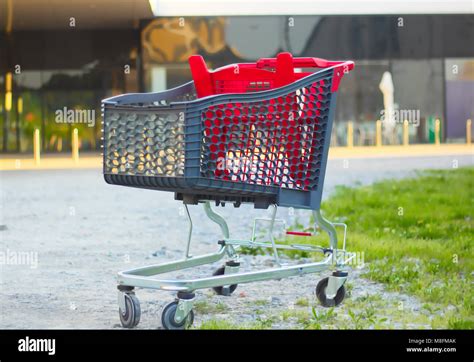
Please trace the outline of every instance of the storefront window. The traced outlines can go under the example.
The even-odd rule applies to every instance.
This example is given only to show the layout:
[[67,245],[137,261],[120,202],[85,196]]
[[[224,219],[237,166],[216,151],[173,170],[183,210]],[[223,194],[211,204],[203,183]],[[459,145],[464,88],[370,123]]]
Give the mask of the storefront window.
[[446,94],[446,117],[448,121],[446,129],[446,136],[448,140],[464,140],[466,131],[466,123],[467,119],[474,120],[474,58],[451,58],[445,60]]

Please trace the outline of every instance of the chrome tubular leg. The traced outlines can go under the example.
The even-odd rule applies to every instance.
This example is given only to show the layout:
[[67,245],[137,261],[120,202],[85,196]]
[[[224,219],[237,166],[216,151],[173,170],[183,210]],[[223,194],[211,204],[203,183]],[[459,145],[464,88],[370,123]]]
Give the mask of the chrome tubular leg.
[[273,232],[274,226],[277,210],[277,204],[273,205],[273,210],[270,224],[269,233],[269,237],[272,244],[272,245],[275,261],[279,267],[281,265],[277,248],[275,244],[275,241],[273,236]]
[[209,201],[207,201],[202,205],[204,205],[204,209],[206,214],[209,218],[220,226],[224,238],[229,238],[229,231],[227,223],[223,217],[215,212],[211,207]]
[[317,224],[322,229],[329,235],[330,241],[330,246],[333,251],[333,262],[337,262],[337,243],[338,245],[337,233],[334,225],[329,221],[322,216],[320,210],[313,210],[313,215],[316,226]]
[[[344,285],[347,279],[348,273],[343,270],[345,261],[340,262],[337,255],[338,251],[338,242],[336,229],[334,224],[329,221],[322,216],[320,210],[313,210],[313,214],[316,225],[319,225],[322,229],[328,233],[330,240],[330,246],[333,252],[332,255],[332,264],[336,266],[336,271],[331,274],[328,278],[328,284],[326,288],[326,297],[330,299],[335,298],[339,289]],[[345,259],[345,242],[347,226],[345,224],[341,224],[344,226],[344,249],[343,256]]]
[[324,231],[328,233],[330,240],[330,245],[332,249],[337,249],[338,240],[337,239],[337,233],[335,228],[333,224],[322,216],[320,210],[313,210],[313,216],[316,224],[321,227]]
[[[224,218],[213,210],[210,205],[210,201],[206,201],[203,205],[204,205],[204,209],[207,216],[213,221],[218,224],[225,239],[228,239],[230,236],[228,225]],[[238,257],[237,256],[234,247],[231,245],[226,245],[225,248],[227,253],[229,257],[234,258]]]
[[[209,201],[204,203],[204,207],[206,214],[209,218],[220,226],[223,235],[225,239],[228,239],[230,235],[228,225],[224,218],[213,210],[212,209]],[[240,264],[239,262],[239,258],[233,246],[231,245],[225,245],[225,250],[227,254],[231,260],[226,263],[224,271],[225,275],[236,273],[238,273]],[[222,295],[229,295],[232,293],[230,291],[231,285],[224,285],[222,288]]]
[[190,213],[187,204],[184,204],[185,206],[187,216],[189,223],[189,227],[187,244],[185,256],[186,259],[188,259],[192,257],[192,255],[190,255],[190,247],[192,235],[193,225]]

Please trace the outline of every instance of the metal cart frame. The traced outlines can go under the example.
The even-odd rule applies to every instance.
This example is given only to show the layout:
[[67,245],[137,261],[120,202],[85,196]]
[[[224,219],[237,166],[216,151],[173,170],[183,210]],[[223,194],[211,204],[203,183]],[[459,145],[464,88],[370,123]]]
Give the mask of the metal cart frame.
[[[140,267],[118,273],[118,298],[121,322],[124,327],[134,328],[140,321],[140,305],[133,288],[159,289],[178,292],[176,299],[164,307],[161,320],[166,329],[182,329],[192,324],[194,316],[192,309],[196,290],[210,288],[222,295],[230,295],[238,284],[296,276],[333,269],[333,273],[317,283],[316,295],[323,306],[329,307],[341,304],[345,294],[344,284],[349,274],[343,269],[356,255],[346,251],[346,224],[328,222],[320,213],[323,185],[338,87],[342,77],[355,67],[352,61],[329,61],[317,58],[294,58],[288,53],[281,53],[275,58],[264,58],[254,63],[234,64],[209,72],[201,56],[190,57],[190,65],[195,81],[167,91],[156,93],[119,95],[103,101],[104,135],[104,179],[112,184],[175,192],[175,199],[184,202],[189,223],[188,235],[184,258],[177,261]],[[276,243],[273,236],[278,206],[311,210],[317,227],[329,235],[329,247]],[[237,208],[242,203],[252,203],[257,208],[273,207],[271,218],[256,219],[250,240],[231,239],[226,220],[210,207],[211,200],[218,204],[233,203]],[[217,252],[198,256],[190,255],[193,225],[187,205],[203,203],[206,215],[220,227],[222,235]],[[276,267],[240,273],[239,247],[272,249]],[[227,257],[227,262],[210,277],[183,279],[166,279],[163,274],[216,262]],[[323,260],[302,264],[282,264],[278,253],[281,249],[323,253]],[[217,161],[230,153],[233,158],[243,157],[244,168],[220,170]],[[256,240],[256,224],[263,220],[269,222],[267,240]],[[297,67],[323,68],[313,73],[294,72]],[[336,225],[344,228],[342,247],[338,244]],[[244,164],[253,159],[255,169]]]
[[[181,260],[131,269],[118,273],[118,300],[121,311],[127,310],[126,298],[132,294],[135,287],[173,291],[178,291],[176,301],[172,302],[177,307],[173,318],[177,325],[181,325],[191,313],[195,296],[194,291],[200,289],[222,287],[222,295],[230,295],[230,286],[238,284],[269,280],[320,272],[334,268],[334,272],[329,276],[325,294],[328,300],[334,299],[338,291],[345,284],[348,274],[345,270],[345,266],[355,257],[355,253],[346,252],[346,234],[347,226],[343,223],[331,223],[322,216],[320,210],[313,210],[312,214],[314,218],[315,226],[329,234],[330,248],[301,244],[277,244],[274,239],[273,234],[277,211],[277,205],[273,205],[273,211],[270,219],[262,219],[270,222],[268,233],[269,242],[255,242],[256,221],[255,221],[251,240],[243,240],[231,239],[227,223],[224,218],[213,210],[208,201],[203,204],[206,215],[220,227],[223,238],[219,241],[220,247],[218,251],[214,253],[197,256],[190,255],[193,225],[187,204],[185,204],[189,227],[185,256]],[[236,249],[241,246],[256,248],[272,248],[276,267],[263,270],[247,272],[239,272],[239,257]],[[223,275],[211,276],[205,278],[187,279],[158,279],[156,276],[179,270],[187,269],[216,262],[228,256]],[[294,250],[302,250],[310,252],[320,252],[326,257],[321,261],[302,264],[288,265],[281,263],[278,252],[279,249]],[[342,226],[344,230],[342,248],[338,249],[338,239],[335,226]],[[193,322],[189,320],[182,327],[188,325]]]

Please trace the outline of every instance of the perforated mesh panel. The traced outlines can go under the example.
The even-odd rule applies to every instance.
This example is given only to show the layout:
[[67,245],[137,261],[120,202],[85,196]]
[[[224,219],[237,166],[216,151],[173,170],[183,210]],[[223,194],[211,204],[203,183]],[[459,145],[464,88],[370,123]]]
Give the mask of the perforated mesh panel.
[[330,92],[331,78],[327,77],[288,95],[257,102],[229,103],[208,107],[201,115],[204,130],[203,134],[201,160],[201,175],[208,178],[260,185],[268,185],[301,190],[315,190],[318,184],[324,142],[330,104]]
[[185,142],[184,131],[184,113],[176,112],[153,113],[151,110],[146,113],[142,112],[112,110],[106,112],[105,123],[106,132],[105,137],[105,171],[114,174],[182,177],[184,173]]

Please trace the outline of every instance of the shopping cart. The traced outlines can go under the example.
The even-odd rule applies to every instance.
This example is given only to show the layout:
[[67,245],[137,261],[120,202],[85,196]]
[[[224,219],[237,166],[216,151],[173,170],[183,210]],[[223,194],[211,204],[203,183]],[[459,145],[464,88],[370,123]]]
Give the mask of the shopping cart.
[[[355,66],[352,61],[328,61],[316,58],[293,58],[290,53],[281,53],[275,58],[264,58],[255,63],[233,64],[209,72],[202,57],[193,55],[189,61],[194,81],[164,92],[121,95],[103,100],[104,178],[110,184],[175,192],[175,199],[183,202],[189,222],[189,231],[184,259],[178,261],[142,267],[118,273],[119,309],[122,326],[131,328],[140,321],[140,304],[134,292],[135,287],[177,291],[177,298],[163,308],[161,320],[165,329],[183,329],[191,325],[194,319],[193,304],[196,289],[211,288],[220,295],[230,295],[239,284],[295,276],[332,269],[332,274],[317,283],[316,295],[323,306],[335,306],[341,303],[345,295],[344,284],[347,278],[345,268],[355,255],[346,251],[345,244],[346,225],[328,222],[319,212],[339,80]],[[276,243],[273,234],[278,206],[312,210],[315,226],[329,234],[329,247]],[[250,241],[231,239],[226,221],[211,208],[211,202],[223,206],[230,203],[237,207],[244,203],[252,203],[257,208],[273,207],[270,219],[256,219]],[[200,256],[189,255],[193,225],[187,205],[203,204],[206,215],[221,228],[218,252]],[[271,248],[277,267],[257,271],[239,272],[240,263],[237,253],[240,247]],[[210,277],[187,279],[158,279],[157,275],[216,262],[226,257],[228,261]],[[278,253],[280,249],[300,250],[323,253],[323,261],[292,265],[281,263]],[[263,220],[269,224],[267,241],[256,240],[256,225]],[[344,227],[344,240],[340,248],[335,228],[338,224]],[[306,236],[311,233],[290,231],[291,235]]]

